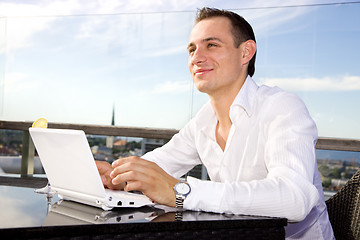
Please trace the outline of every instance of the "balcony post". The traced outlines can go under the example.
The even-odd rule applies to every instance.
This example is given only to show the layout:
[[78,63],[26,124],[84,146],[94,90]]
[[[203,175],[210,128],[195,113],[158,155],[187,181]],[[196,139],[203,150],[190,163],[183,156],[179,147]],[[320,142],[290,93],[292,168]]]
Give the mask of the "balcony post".
[[34,159],[35,149],[34,144],[31,138],[28,130],[25,130],[23,136],[22,158],[21,163],[21,176],[26,176],[34,174]]

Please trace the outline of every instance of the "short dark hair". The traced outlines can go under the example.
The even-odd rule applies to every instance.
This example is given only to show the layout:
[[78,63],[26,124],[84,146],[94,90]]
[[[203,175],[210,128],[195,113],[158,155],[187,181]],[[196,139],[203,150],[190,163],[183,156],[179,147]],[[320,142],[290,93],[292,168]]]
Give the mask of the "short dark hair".
[[[232,32],[234,40],[234,44],[237,49],[240,45],[240,44],[248,40],[252,40],[256,43],[255,35],[251,26],[244,18],[237,14],[233,12],[225,10],[221,10],[214,8],[205,7],[198,10],[197,15],[195,20],[195,24],[196,24],[205,19],[216,17],[224,17],[228,18],[231,22],[232,26]],[[249,63],[248,68],[248,74],[252,77],[255,71],[255,67],[256,51]]]

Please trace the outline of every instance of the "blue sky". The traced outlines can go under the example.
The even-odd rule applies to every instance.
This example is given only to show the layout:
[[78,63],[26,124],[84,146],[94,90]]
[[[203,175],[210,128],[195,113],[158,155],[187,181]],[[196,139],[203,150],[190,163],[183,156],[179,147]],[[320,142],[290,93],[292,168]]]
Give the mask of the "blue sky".
[[[96,124],[110,124],[113,104],[116,112],[116,125],[168,128],[181,128],[207,100],[207,96],[193,89],[192,80],[188,72],[186,47],[192,26],[196,8],[204,6],[232,9],[247,19],[254,28],[258,45],[255,79],[259,84],[275,85],[297,94],[304,100],[317,124],[320,136],[331,137],[360,138],[360,128],[356,126],[360,119],[360,112],[357,105],[360,101],[360,23],[360,4],[306,6],[308,5],[348,1],[219,1],[162,1],[140,0],[132,1],[0,1],[0,70],[1,90],[0,118],[7,120],[21,120],[32,121],[42,116],[53,122]],[[273,7],[296,5],[300,7]]]

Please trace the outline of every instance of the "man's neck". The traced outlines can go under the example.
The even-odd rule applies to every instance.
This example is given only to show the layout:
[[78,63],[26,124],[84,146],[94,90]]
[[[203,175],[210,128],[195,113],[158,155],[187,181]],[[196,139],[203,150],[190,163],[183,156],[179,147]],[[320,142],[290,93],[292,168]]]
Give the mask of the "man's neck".
[[217,117],[218,121],[216,128],[216,135],[217,141],[220,147],[224,150],[226,143],[230,130],[232,123],[230,117],[230,108],[233,102],[243,85],[246,80],[246,77],[237,87],[229,88],[229,90],[221,93],[218,92],[214,94],[209,95],[213,108]]
[[215,131],[216,141],[222,150],[224,151],[226,146],[227,140],[231,127],[232,123],[229,114],[230,107],[232,103],[232,102],[230,98],[216,99],[211,98],[211,102],[218,120]]
[[219,97],[219,96],[216,98],[210,97],[211,102],[216,115],[219,122],[221,126],[225,126],[229,124],[230,121],[230,127],[231,125],[230,117],[229,115],[229,111],[234,99],[235,98],[227,96]]
[[231,122],[229,114],[230,108],[233,103],[234,100],[238,94],[246,80],[246,76],[242,81],[240,81],[238,85],[232,86],[227,89],[210,94],[209,93],[210,100],[220,125],[225,127],[230,125],[231,127]]

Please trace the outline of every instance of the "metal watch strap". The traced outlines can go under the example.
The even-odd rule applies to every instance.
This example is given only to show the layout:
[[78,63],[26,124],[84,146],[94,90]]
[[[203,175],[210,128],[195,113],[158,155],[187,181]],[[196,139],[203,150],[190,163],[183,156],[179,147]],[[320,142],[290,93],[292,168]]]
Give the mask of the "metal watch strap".
[[183,219],[183,213],[181,212],[176,212],[175,215],[175,221],[182,221]]
[[177,195],[176,198],[176,208],[183,208],[184,201],[184,197]]

